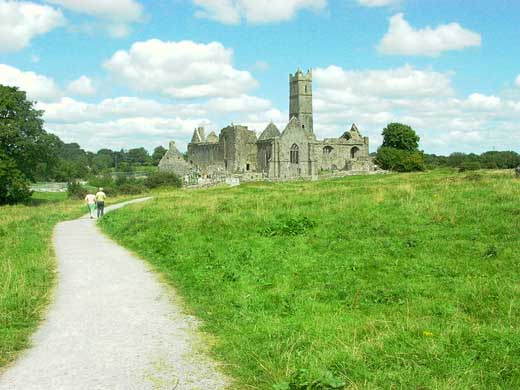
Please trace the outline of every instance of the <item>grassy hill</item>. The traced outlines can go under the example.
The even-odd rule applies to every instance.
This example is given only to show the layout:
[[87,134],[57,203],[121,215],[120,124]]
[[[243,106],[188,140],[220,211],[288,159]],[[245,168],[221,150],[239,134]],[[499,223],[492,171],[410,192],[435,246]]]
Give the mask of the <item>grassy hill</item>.
[[222,188],[194,192],[179,191],[146,204],[132,206],[107,216],[101,223],[105,231],[149,261],[184,297],[187,309],[203,320],[203,330],[217,337],[213,351],[236,381],[235,389],[330,389],[337,388],[368,389],[390,388],[417,389],[520,389],[520,182],[510,173],[481,172],[466,174],[435,172],[431,173],[347,178],[333,181],[243,185],[234,189]]

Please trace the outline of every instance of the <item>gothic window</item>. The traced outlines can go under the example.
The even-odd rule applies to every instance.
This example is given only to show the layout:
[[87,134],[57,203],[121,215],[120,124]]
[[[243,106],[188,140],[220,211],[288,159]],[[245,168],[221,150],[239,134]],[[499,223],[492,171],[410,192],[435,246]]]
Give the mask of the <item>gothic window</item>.
[[358,152],[359,152],[359,148],[357,147],[353,147],[351,150],[351,158],[353,159],[357,158]]
[[290,162],[293,164],[298,164],[299,162],[299,149],[298,145],[294,144],[293,144],[290,150]]
[[323,153],[326,154],[331,154],[333,150],[334,149],[330,146],[325,146],[323,149]]
[[308,91],[308,89],[306,85],[305,87],[305,93],[309,92]]

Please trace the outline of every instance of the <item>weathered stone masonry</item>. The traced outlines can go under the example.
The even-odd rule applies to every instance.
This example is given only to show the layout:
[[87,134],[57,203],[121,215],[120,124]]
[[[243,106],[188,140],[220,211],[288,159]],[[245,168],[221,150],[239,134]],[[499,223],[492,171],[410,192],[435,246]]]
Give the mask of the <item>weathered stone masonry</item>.
[[290,115],[289,122],[282,132],[271,122],[257,139],[256,131],[250,130],[245,126],[232,125],[222,129],[218,137],[213,131],[206,138],[204,128],[196,128],[188,148],[188,162],[184,165],[179,163],[177,158],[180,154],[173,143],[159,166],[161,170],[172,171],[185,176],[188,166],[190,171],[203,175],[249,173],[259,173],[271,178],[315,177],[321,171],[369,171],[374,169],[374,165],[369,155],[369,139],[361,135],[355,124],[351,126],[351,130],[340,137],[317,140],[314,131],[312,97],[312,72],[303,73],[299,70],[289,77],[290,93],[289,111]]

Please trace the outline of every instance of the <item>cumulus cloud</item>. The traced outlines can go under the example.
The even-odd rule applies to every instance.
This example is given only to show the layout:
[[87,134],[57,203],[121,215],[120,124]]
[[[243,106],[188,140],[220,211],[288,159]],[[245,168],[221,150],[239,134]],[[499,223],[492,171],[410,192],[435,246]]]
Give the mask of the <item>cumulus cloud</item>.
[[516,78],[515,82],[516,86],[520,87],[520,75]]
[[[55,102],[38,104],[38,109],[44,110],[44,117],[48,129],[66,140],[75,140],[93,150],[104,147],[109,143],[117,148],[127,148],[140,143],[146,146],[162,144],[167,145],[170,140],[177,140],[181,148],[188,143],[194,127],[202,125],[208,127],[208,132],[212,130],[219,131],[219,129],[233,122],[247,125],[256,130],[261,131],[271,119],[281,126],[285,124],[287,115],[274,108],[269,100],[253,96],[243,95],[235,98],[215,98],[196,103],[184,104],[169,104],[150,99],[145,99],[134,97],[120,97],[102,100],[98,103],[88,103],[68,97],[63,97]],[[97,137],[89,138],[95,132]],[[132,133],[136,138],[132,140]]]
[[324,9],[327,4],[327,0],[287,0],[283,1],[275,0],[193,0],[195,5],[199,7],[196,13],[197,17],[212,19],[227,24],[237,24],[244,20],[250,23],[264,23],[284,21],[292,19],[298,11],[304,9],[315,10],[313,11]]
[[409,65],[400,68],[387,70],[375,70],[347,71],[337,66],[316,69],[313,74],[316,82],[330,92],[339,91],[343,96],[333,95],[341,100],[348,101],[354,97],[364,95],[368,96],[405,97],[449,95],[453,93],[450,75],[429,70],[425,71],[416,69]]
[[32,39],[36,36],[44,34],[66,23],[64,16],[60,11],[48,6],[22,1],[0,0],[0,53],[5,52],[12,52],[21,50],[29,45]]
[[[431,70],[420,70],[409,67],[379,71],[370,70],[348,71],[336,66],[314,70],[314,85],[315,130],[319,137],[334,137],[346,130],[353,122],[357,123],[361,130],[371,138],[371,149],[375,150],[381,142],[381,130],[390,122],[404,122],[415,128],[421,137],[421,147],[431,153],[448,153],[456,151],[475,152],[495,149],[512,150],[520,143],[520,101],[502,98],[498,96],[475,93],[463,98],[457,97],[452,86],[450,73],[438,73]],[[416,75],[409,78],[403,75]]]
[[108,1],[90,0],[45,0],[48,2],[62,7],[73,12],[89,15],[102,20],[106,22],[106,27],[111,36],[118,38],[126,36],[130,31],[129,24],[143,20],[143,8],[141,4],[134,0],[112,0]]
[[94,85],[92,79],[84,75],[79,78],[70,82],[67,87],[68,92],[73,95],[87,96],[91,96],[96,93],[96,89]]
[[443,51],[458,50],[481,45],[481,37],[478,33],[465,29],[457,23],[453,23],[441,25],[434,29],[427,27],[423,29],[414,29],[404,18],[404,14],[400,13],[390,18],[390,23],[389,30],[383,38],[378,47],[379,51],[385,54],[402,55],[410,55],[439,56]]
[[225,97],[238,96],[256,87],[258,83],[249,72],[235,69],[232,64],[233,50],[226,48],[219,42],[212,42],[208,44],[202,44],[191,41],[169,42],[154,39],[143,42],[137,42],[133,44],[129,51],[122,50],[115,53],[104,65],[114,78],[138,91],[159,93],[166,96],[178,98]]
[[61,96],[61,92],[54,80],[45,76],[29,71],[23,71],[5,64],[0,64],[0,84],[10,86],[16,86],[21,90],[26,92],[29,99],[34,100],[41,100],[46,101],[53,100]]
[[394,5],[400,2],[402,0],[358,0],[359,4],[370,7],[378,7]]
[[185,119],[177,117],[165,118],[131,117],[110,121],[100,122],[62,123],[51,123],[46,127],[66,142],[77,142],[83,147],[89,150],[95,151],[101,148],[109,148],[114,149],[139,147],[143,146],[150,150],[159,145],[167,146],[170,140],[180,140],[181,148],[186,145],[186,141],[192,133],[194,128],[201,125],[210,125],[209,121],[202,119]]

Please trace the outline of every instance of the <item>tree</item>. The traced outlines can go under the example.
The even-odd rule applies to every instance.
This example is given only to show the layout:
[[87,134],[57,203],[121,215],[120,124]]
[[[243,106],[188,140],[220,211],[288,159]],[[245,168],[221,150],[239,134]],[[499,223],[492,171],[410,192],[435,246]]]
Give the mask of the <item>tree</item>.
[[425,169],[423,152],[418,150],[419,142],[420,138],[411,127],[403,124],[395,123],[391,123],[382,131],[383,139],[383,144],[378,150],[376,160],[379,165],[384,169],[402,172],[421,171]]
[[164,147],[160,146],[159,146],[155,148],[153,153],[152,156],[152,164],[156,166],[158,166],[161,160],[166,153],[167,151]]
[[149,163],[150,161],[150,157],[148,152],[145,148],[141,147],[141,148],[130,149],[127,154],[128,159],[130,164],[139,165],[145,165]]
[[389,123],[382,133],[383,137],[383,142],[382,147],[388,147],[397,149],[402,150],[414,151],[418,150],[420,138],[416,133],[410,126],[398,123]]
[[15,87],[7,87],[0,84],[0,151],[16,165],[17,170],[28,179],[33,180],[40,164],[45,163],[49,168],[56,164],[58,159],[57,152],[60,142],[58,137],[48,134],[43,128],[42,111],[36,110],[33,102],[27,100],[26,93]]
[[0,204],[11,204],[26,200],[31,196],[31,192],[29,188],[29,184],[26,178],[23,174],[17,167],[17,166],[13,160],[0,150]]

